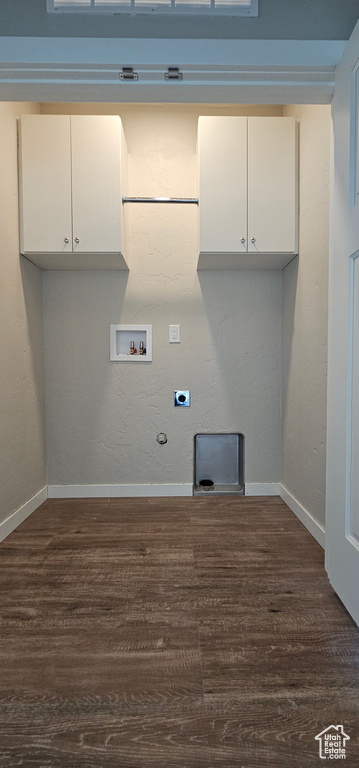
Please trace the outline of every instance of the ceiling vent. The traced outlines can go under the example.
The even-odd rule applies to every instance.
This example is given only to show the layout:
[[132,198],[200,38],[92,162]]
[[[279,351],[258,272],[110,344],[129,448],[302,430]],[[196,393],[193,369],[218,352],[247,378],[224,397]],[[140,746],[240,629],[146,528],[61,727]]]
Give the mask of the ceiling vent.
[[179,15],[188,14],[224,15],[241,16],[258,16],[258,0],[76,0],[47,0],[47,12],[59,13],[65,12],[70,13],[121,14],[119,13],[136,14],[150,13]]

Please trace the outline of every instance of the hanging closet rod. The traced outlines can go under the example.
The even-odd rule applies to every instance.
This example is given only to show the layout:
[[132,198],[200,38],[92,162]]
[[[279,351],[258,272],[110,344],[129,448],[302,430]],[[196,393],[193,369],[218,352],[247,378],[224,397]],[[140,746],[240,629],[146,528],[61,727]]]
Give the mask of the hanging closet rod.
[[161,197],[130,197],[122,196],[122,203],[167,203],[190,204],[199,204],[199,198],[183,198]]

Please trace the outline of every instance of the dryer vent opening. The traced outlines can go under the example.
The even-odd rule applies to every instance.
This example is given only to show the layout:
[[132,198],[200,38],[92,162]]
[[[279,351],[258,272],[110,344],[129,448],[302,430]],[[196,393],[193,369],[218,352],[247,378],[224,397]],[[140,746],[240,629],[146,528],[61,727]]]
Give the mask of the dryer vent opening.
[[200,490],[203,491],[213,491],[214,489],[214,484],[212,480],[206,479],[204,479],[199,481],[198,485]]

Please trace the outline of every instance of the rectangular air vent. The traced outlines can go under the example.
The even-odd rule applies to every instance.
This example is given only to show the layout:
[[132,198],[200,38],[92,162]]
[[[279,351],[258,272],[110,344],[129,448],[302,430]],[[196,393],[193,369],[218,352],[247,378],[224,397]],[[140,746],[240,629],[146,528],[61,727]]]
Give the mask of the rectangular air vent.
[[123,13],[145,13],[200,14],[258,16],[258,0],[75,0],[47,0],[47,12],[67,12],[76,13],[80,12],[112,14]]

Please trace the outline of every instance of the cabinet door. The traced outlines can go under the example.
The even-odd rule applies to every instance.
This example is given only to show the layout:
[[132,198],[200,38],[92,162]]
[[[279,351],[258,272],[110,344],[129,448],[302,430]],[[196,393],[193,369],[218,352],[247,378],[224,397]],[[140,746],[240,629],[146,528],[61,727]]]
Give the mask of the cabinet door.
[[297,253],[297,220],[298,216],[297,187],[297,160],[296,137],[297,131],[295,119],[289,117],[267,118],[248,118],[248,252],[279,252]]
[[30,253],[49,252],[64,252],[72,250],[71,182],[70,147],[70,117],[64,116],[25,115],[20,120],[20,210],[21,252]]
[[73,252],[100,253],[121,251],[120,224],[122,202],[120,192],[120,119],[116,116],[71,116],[72,167],[73,213]]
[[247,119],[239,117],[199,117],[199,213],[200,253],[246,252],[247,248]]

